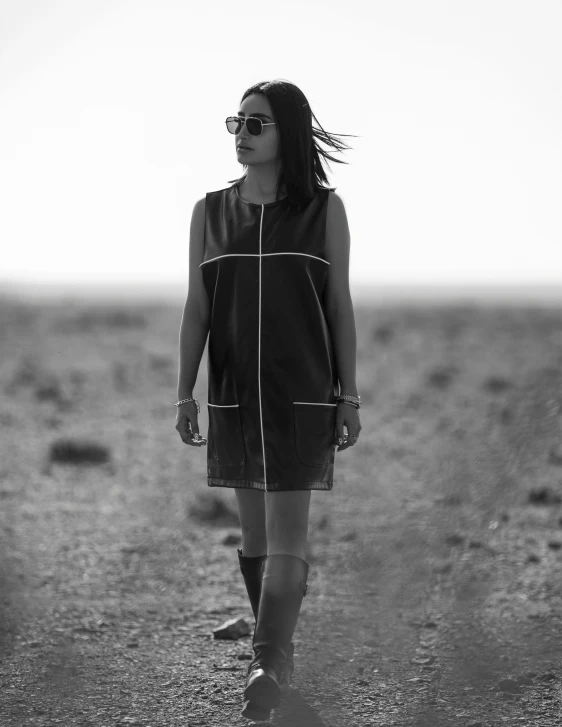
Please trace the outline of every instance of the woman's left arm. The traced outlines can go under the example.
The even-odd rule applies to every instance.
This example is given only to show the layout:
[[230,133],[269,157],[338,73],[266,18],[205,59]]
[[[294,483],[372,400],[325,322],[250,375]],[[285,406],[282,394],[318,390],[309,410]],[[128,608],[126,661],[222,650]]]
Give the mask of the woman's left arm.
[[[356,331],[353,307],[349,284],[350,232],[344,205],[340,197],[334,192],[329,193],[326,226],[326,256],[330,264],[324,297],[326,317],[333,343],[340,389],[340,393],[354,396],[358,395],[356,381]],[[359,435],[361,428],[357,409],[347,404],[339,402],[337,410],[336,438],[343,439],[343,425],[347,428],[348,435]],[[353,445],[357,440],[349,440],[338,451]]]

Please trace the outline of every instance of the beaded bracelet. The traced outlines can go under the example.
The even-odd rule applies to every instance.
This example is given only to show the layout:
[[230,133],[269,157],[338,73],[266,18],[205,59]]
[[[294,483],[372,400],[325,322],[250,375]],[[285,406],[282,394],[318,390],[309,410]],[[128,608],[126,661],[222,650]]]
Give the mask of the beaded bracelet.
[[174,404],[178,408],[181,404],[186,403],[190,401],[194,401],[196,404],[198,413],[200,413],[200,406],[198,400],[197,400],[193,398],[187,398],[181,400]]
[[[336,397],[337,401],[351,405],[358,409],[361,407],[360,395],[356,397],[349,395],[340,395]],[[192,401],[196,403],[198,413],[200,413],[200,408],[199,401],[193,398],[187,398],[179,401],[175,404],[176,408],[183,404]]]
[[344,403],[354,405],[358,410],[361,406],[360,396],[342,395],[338,395],[340,396],[336,396],[336,401]]

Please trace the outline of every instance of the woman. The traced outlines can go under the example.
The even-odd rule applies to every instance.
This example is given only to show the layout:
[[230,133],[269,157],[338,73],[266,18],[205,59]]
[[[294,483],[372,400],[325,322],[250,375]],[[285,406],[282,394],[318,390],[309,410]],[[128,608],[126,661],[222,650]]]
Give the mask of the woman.
[[208,486],[234,488],[242,531],[242,549],[238,550],[239,563],[256,621],[253,639],[254,658],[249,666],[242,715],[250,719],[266,719],[290,684],[294,666],[292,638],[307,586],[308,566],[305,556],[311,490],[332,490],[335,444],[340,452],[356,443],[361,429],[358,413],[360,402],[355,382],[356,332],[349,286],[349,231],[343,202],[333,190],[320,185],[328,181],[319,156],[338,162],[317,146],[316,137],[340,151],[343,147],[327,133],[312,126],[313,113],[302,91],[284,79],[255,84],[244,93],[237,116],[226,118],[227,129],[235,138],[237,156],[246,173],[228,188],[208,193],[195,204],[191,223],[189,289],[180,331],[177,429],[184,443],[194,446],[207,444],[198,427],[199,404],[193,397],[193,389],[208,333],[208,403],[209,425],[207,457]]

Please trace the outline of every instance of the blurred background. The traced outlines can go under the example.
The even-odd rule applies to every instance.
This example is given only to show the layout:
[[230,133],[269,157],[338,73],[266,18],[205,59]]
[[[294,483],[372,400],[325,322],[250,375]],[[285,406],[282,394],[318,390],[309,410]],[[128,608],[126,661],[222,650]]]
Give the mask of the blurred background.
[[330,132],[358,135],[346,140],[354,149],[335,156],[350,164],[331,164],[330,181],[345,201],[352,238],[350,277],[354,296],[458,296],[558,299],[562,288],[562,189],[561,4],[554,0],[533,4],[504,0],[449,3],[442,0],[383,2],[362,3],[308,2],[263,3],[253,8],[221,0],[199,5],[172,0],[21,1],[0,3],[0,191],[1,287],[45,295],[77,290],[79,294],[137,294],[182,299],[187,293],[189,225],[194,202],[208,191],[223,188],[243,171],[223,119],[236,112],[244,89],[258,81],[282,77],[300,86],[322,126]]
[[[351,234],[350,279],[357,333],[357,386],[362,401],[360,442],[336,456],[333,491],[313,494],[307,550],[310,589],[295,640],[302,715],[274,724],[333,725],[415,724],[420,727],[520,720],[520,704],[533,724],[558,724],[561,711],[562,447],[562,3],[553,0],[383,1],[248,3],[157,0],[0,0],[0,689],[0,725],[167,725],[238,725],[242,679],[252,654],[249,639],[216,640],[212,634],[226,619],[244,617],[251,632],[252,614],[239,569],[240,525],[233,489],[207,487],[207,450],[183,445],[176,428],[178,337],[189,276],[189,231],[193,204],[207,192],[224,188],[242,172],[224,118],[237,112],[243,91],[257,81],[284,78],[300,86],[325,131],[358,135],[327,171],[346,207]],[[206,350],[194,391],[201,404],[199,430],[208,436]]]

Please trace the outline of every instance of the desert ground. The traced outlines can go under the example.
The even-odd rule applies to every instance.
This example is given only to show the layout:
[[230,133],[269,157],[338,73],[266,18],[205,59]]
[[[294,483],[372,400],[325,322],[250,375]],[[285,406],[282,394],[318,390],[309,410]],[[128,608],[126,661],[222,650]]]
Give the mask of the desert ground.
[[[360,442],[337,455],[333,491],[312,493],[308,542],[309,586],[295,634],[295,670],[292,689],[269,721],[277,727],[431,727],[554,726],[562,723],[562,308],[442,303],[422,306],[407,302],[390,306],[356,305],[358,391],[362,397]],[[240,716],[254,621],[237,560],[240,530],[233,490],[206,486],[206,450],[184,445],[175,429],[178,333],[184,304],[69,301],[53,303],[28,302],[4,296],[0,301],[0,726],[53,726],[234,727],[252,724]],[[201,402],[200,431],[207,434],[207,354],[205,350],[194,394]],[[243,619],[247,627],[240,638],[218,639],[213,632],[231,619]]]

